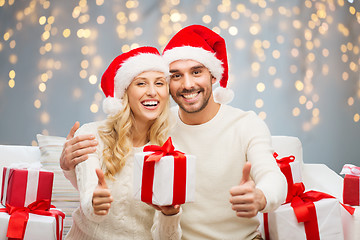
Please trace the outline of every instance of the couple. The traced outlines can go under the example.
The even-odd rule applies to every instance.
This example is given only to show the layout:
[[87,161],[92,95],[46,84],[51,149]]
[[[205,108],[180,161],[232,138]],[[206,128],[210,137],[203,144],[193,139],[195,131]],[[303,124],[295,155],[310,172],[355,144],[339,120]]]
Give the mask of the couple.
[[[234,96],[227,87],[228,69],[225,41],[222,37],[204,26],[192,25],[181,30],[171,39],[165,48],[162,57],[153,47],[140,47],[115,58],[103,75],[101,82],[106,97],[103,108],[109,117],[104,121],[86,124],[80,128],[77,122],[71,130],[60,159],[60,164],[66,177],[80,190],[80,208],[73,213],[74,223],[66,239],[180,239],[232,239],[261,239],[257,230],[259,222],[256,216],[259,211],[267,212],[275,209],[286,200],[286,180],[273,160],[270,133],[265,123],[252,112],[247,112],[225,105]],[[176,149],[197,157],[196,176],[196,194],[194,203],[187,203],[181,206],[151,206],[132,199],[132,169],[134,153],[142,151],[143,146],[149,144],[162,145],[169,135],[171,136]],[[169,92],[179,107],[169,109]],[[220,87],[213,92],[212,84],[220,81]]]

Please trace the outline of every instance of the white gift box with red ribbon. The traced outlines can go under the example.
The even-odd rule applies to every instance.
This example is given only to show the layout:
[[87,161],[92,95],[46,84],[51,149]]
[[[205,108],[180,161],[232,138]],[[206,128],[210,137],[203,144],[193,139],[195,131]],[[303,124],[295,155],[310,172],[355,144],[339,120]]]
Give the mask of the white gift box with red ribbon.
[[[29,213],[29,219],[28,219],[25,231],[24,240],[44,239],[49,240],[61,240],[63,231],[63,217],[59,215],[55,216],[45,216]],[[7,212],[0,212],[0,239],[4,240],[8,238],[5,236],[7,235],[8,227],[10,216]],[[62,212],[58,209],[52,209],[49,211],[57,211]]]
[[[289,204],[284,204],[279,207],[276,211],[268,213],[268,225],[270,240],[283,239],[302,240],[307,239],[305,228],[305,224],[303,222],[299,223],[298,222],[293,209]],[[340,209],[340,202],[336,199],[323,199],[314,203],[316,211],[317,222],[320,239],[333,240],[343,240],[344,238],[341,216]]]
[[360,206],[360,167],[350,164],[345,164],[340,174],[345,174],[344,180],[343,193],[343,202],[350,205],[355,206]]
[[[174,168],[175,162],[173,156],[165,156],[159,161],[154,164],[154,171],[152,189],[151,188],[152,194],[151,203],[155,205],[163,206],[170,205],[174,205],[174,196],[179,194],[178,189],[174,189],[174,178],[175,174],[180,174],[179,172],[175,172]],[[181,188],[185,189],[185,195],[184,202],[193,202],[195,198],[195,163],[196,157],[187,155],[186,158],[186,173],[185,181],[181,183]],[[134,171],[134,197],[139,200],[143,200],[142,196],[145,190],[143,186],[144,166],[144,160],[145,156],[151,154],[151,152],[144,152],[135,154]]]
[[[8,204],[14,207],[26,207],[33,202],[38,200],[47,199],[51,201],[52,190],[54,173],[49,171],[43,170],[38,167],[29,166],[21,165],[12,165],[9,167],[4,167],[3,170],[2,188],[1,195],[1,203],[4,207]],[[30,167],[28,168],[18,168],[20,167]]]

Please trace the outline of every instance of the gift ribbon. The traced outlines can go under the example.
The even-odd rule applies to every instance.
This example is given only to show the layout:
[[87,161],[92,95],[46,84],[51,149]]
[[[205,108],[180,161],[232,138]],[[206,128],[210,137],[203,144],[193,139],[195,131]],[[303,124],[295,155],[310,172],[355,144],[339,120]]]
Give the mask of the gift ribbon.
[[145,146],[143,150],[144,152],[149,151],[154,152],[150,154],[145,156],[144,161],[142,181],[141,200],[148,203],[152,203],[153,190],[153,186],[155,167],[155,163],[159,161],[162,157],[167,156],[174,156],[174,168],[173,191],[173,200],[172,205],[185,203],[186,189],[186,158],[185,154],[179,151],[175,150],[170,137],[161,147],[156,145],[151,145]]
[[354,166],[356,165],[349,164],[345,164],[343,167],[341,172],[339,173],[342,174],[348,174],[356,176],[359,176],[360,178],[360,167]]
[[[53,209],[49,209],[50,203],[49,199],[43,200],[39,200],[34,202],[30,204],[26,207],[14,207],[6,203],[6,208],[0,209],[0,212],[7,212],[10,216],[8,226],[7,237],[10,238],[23,239],[25,233],[26,227],[29,217],[29,213],[46,216],[50,216],[55,217],[56,221],[56,234],[57,240],[61,240],[62,233],[63,229],[63,219],[65,218],[65,214],[59,210]],[[60,226],[59,217],[61,217],[61,231]]]
[[286,157],[280,158],[282,159],[277,159],[278,155],[275,151],[273,154],[273,156],[275,159],[282,172],[285,176],[288,184],[288,192],[285,203],[287,203],[291,202],[292,197],[293,185],[294,184],[293,179],[292,173],[290,165],[291,162],[294,162],[295,158],[293,155]]
[[[314,203],[315,202],[323,199],[336,198],[326,193],[311,190],[305,193],[305,187],[303,183],[295,183],[293,187],[293,196],[292,200],[290,204],[292,208],[299,223],[304,222],[305,231],[307,240],[320,240],[320,236],[317,219],[316,211]],[[268,223],[268,214],[264,212],[264,226],[265,236],[267,240],[270,240],[269,234]],[[355,208],[340,203],[352,216],[355,212]]]

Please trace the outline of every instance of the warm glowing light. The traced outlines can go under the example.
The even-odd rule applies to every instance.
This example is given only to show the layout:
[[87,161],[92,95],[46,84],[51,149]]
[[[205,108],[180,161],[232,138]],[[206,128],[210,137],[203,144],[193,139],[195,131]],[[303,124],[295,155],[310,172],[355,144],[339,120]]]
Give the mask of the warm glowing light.
[[46,22],[46,17],[45,16],[41,16],[39,19],[39,23],[40,25],[44,25]]
[[50,116],[47,112],[43,112],[40,117],[40,121],[44,124],[48,124],[50,121]]
[[304,84],[299,80],[298,79],[295,83],[295,87],[298,91],[302,91],[304,88]]
[[87,71],[86,70],[82,70],[79,72],[79,76],[83,79],[85,79],[87,76]]
[[67,38],[71,35],[71,30],[69,29],[64,29],[63,34],[64,37]]
[[15,83],[14,79],[10,79],[8,82],[8,84],[10,88],[14,88],[15,84]]
[[270,67],[269,67],[268,71],[269,75],[273,75],[272,76],[276,74],[277,70],[276,67],[272,66]]
[[14,79],[16,74],[14,70],[10,70],[12,71],[9,71],[9,77],[10,79]]
[[265,88],[265,84],[261,82],[257,84],[256,88],[258,92],[264,92],[266,87]]
[[97,19],[97,23],[99,24],[103,24],[105,21],[105,16],[101,15],[102,16],[98,16]]
[[280,51],[278,50],[274,50],[272,53],[273,58],[275,59],[279,59],[280,57]]
[[299,97],[299,103],[303,105],[304,104],[305,104],[307,99],[306,98],[306,97],[302,95],[302,96]]
[[46,90],[46,84],[44,83],[40,83],[38,87],[40,92],[45,92]]
[[38,109],[41,107],[41,101],[38,99],[37,98],[34,102],[34,107]]
[[294,107],[296,108],[293,108],[292,113],[292,115],[296,117],[300,115],[300,109],[298,107]]
[[97,113],[98,111],[98,105],[96,104],[91,104],[90,109],[91,112],[93,113]]
[[47,74],[45,73],[41,74],[41,75],[40,79],[41,77],[41,81],[45,82],[49,81],[47,80],[49,79]]
[[274,87],[279,88],[282,86],[282,80],[278,78],[276,78],[273,83],[274,85]]
[[238,30],[235,26],[231,26],[229,29],[229,34],[233,36],[237,35],[238,31]]
[[257,99],[255,102],[255,106],[258,108],[262,108],[264,104],[264,101],[261,99]]
[[92,84],[96,84],[97,83],[97,79],[96,75],[90,75],[89,79],[89,83]]
[[355,103],[353,102],[355,102],[353,97],[349,97],[347,101],[348,105],[351,106]]
[[257,62],[253,62],[251,65],[252,72],[253,71],[259,71],[260,69],[260,64]]
[[263,112],[261,112],[257,115],[263,120],[265,120],[267,116],[267,114],[266,113],[262,111]]
[[360,115],[357,113],[355,114],[353,120],[354,118],[354,122],[359,122],[360,118]]

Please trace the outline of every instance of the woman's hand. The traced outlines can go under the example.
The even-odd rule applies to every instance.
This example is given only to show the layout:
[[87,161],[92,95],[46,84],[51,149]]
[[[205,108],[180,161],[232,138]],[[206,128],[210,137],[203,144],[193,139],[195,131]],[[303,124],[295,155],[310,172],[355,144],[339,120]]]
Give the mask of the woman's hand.
[[157,210],[161,211],[164,215],[168,216],[175,215],[178,213],[179,213],[180,209],[180,205],[176,205],[172,206],[173,205],[167,206],[160,206],[151,204],[147,204],[151,206]]
[[113,197],[112,197],[105,180],[104,174],[101,169],[96,169],[96,173],[98,177],[98,185],[95,189],[93,193],[92,204],[94,211],[95,215],[107,215],[109,211],[111,206],[111,202],[113,202]]

